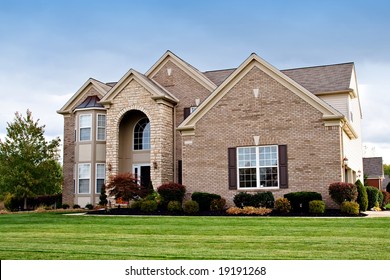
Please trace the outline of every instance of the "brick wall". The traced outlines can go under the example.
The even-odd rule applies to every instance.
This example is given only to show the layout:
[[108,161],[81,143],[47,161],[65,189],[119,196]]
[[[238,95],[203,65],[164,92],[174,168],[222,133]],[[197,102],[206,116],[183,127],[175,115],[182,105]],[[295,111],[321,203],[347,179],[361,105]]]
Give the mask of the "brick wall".
[[[238,191],[228,189],[228,171],[227,152],[229,147],[246,146],[254,146],[253,135],[260,135],[260,145],[283,144],[288,145],[288,160],[289,188],[273,191],[275,198],[282,197],[285,193],[299,191],[313,191],[321,193],[328,207],[335,206],[328,196],[328,187],[330,183],[341,180],[340,145],[340,127],[325,127],[320,112],[263,72],[255,67],[234,86],[196,125],[195,136],[183,136],[183,142],[191,139],[192,145],[183,145],[183,182],[186,186],[188,192],[201,191],[216,193],[224,197],[232,204],[232,198]],[[260,85],[260,97],[256,99],[253,95],[252,89]]]

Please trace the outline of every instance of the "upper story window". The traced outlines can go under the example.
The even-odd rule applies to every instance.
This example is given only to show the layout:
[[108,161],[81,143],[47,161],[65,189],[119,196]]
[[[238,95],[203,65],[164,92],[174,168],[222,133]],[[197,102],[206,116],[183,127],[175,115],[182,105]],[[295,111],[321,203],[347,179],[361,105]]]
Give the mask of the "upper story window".
[[241,147],[237,148],[238,175],[239,189],[254,189],[272,187],[279,187],[278,164],[278,146],[261,146],[259,147]]
[[97,114],[97,133],[97,137],[96,135],[98,141],[105,141],[106,139],[106,115],[104,114]]
[[83,114],[85,115],[80,115],[79,120],[79,133],[80,141],[91,141],[92,120],[92,115],[90,114]]
[[134,132],[134,150],[150,150],[150,123],[148,119],[147,118],[143,118],[135,125]]

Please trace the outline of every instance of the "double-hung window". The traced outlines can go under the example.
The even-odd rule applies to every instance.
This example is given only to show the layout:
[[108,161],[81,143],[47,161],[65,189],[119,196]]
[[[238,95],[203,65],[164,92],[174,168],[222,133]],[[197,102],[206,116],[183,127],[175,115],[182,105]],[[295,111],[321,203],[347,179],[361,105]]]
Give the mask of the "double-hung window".
[[98,141],[105,141],[106,139],[106,115],[104,114],[97,114],[97,136],[96,136]]
[[92,115],[90,114],[83,114],[85,115],[80,115],[79,120],[79,128],[80,134],[79,132],[80,141],[90,141],[91,139],[92,121]]
[[83,164],[79,164],[78,167],[78,193],[81,194],[89,194],[90,192],[90,184],[91,170],[91,166],[89,163],[85,163]]
[[237,148],[238,178],[238,189],[250,189],[273,188],[279,188],[278,146],[256,146],[254,147],[241,147]]
[[104,185],[105,181],[105,164],[103,163],[97,163],[96,166],[96,193],[101,193],[102,186]]

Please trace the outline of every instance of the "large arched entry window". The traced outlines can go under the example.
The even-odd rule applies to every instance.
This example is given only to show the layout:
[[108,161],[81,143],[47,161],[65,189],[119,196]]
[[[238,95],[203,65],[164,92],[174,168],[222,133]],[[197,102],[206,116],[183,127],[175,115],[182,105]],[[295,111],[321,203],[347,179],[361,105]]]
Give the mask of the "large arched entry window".
[[146,118],[142,118],[144,119],[139,120],[134,129],[134,147],[133,145],[134,150],[150,150],[150,123],[148,119]]

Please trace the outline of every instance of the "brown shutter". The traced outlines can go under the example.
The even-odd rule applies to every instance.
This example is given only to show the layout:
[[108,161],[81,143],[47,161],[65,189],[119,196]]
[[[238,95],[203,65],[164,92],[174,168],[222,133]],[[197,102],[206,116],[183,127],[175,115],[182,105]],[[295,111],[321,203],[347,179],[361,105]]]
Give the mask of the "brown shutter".
[[178,160],[178,168],[177,166],[178,170],[177,170],[178,172],[178,183],[181,184],[182,184],[182,160]]
[[280,188],[285,189],[283,188],[288,188],[288,168],[287,163],[288,159],[287,154],[287,145],[280,145],[278,146],[279,154],[279,184]]
[[236,148],[228,148],[228,167],[229,185],[229,189],[233,190],[237,189],[237,163]]
[[190,107],[186,107],[185,109],[184,107],[184,121],[190,114]]

